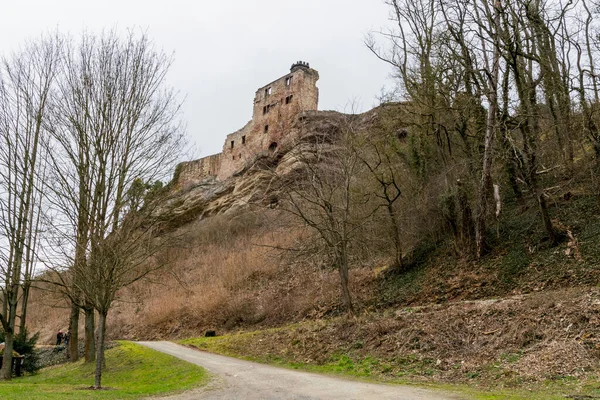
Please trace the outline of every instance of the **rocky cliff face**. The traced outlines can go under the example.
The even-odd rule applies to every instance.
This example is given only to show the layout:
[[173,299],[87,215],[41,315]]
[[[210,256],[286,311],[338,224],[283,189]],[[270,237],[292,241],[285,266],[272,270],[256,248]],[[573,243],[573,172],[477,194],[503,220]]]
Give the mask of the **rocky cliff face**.
[[328,137],[334,140],[341,127],[349,118],[358,119],[358,125],[364,128],[374,124],[379,116],[376,109],[360,115],[347,115],[331,111],[313,111],[301,113],[291,126],[292,132],[284,136],[291,139],[281,141],[276,149],[257,154],[244,165],[243,169],[223,182],[212,176],[199,179],[186,187],[179,187],[173,184],[165,200],[157,209],[157,215],[171,222],[174,227],[196,220],[238,209],[252,203],[275,207],[278,199],[269,189],[275,176],[282,178],[294,173],[299,166],[298,152],[303,146],[318,138]]

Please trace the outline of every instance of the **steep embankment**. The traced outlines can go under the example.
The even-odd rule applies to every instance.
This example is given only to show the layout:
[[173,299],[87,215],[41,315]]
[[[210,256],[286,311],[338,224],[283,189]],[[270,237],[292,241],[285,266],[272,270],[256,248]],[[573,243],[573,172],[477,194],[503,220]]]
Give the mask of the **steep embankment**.
[[[156,216],[168,221],[172,235],[178,239],[178,247],[162,252],[168,268],[122,291],[120,298],[109,318],[109,332],[113,337],[154,338],[188,335],[207,328],[229,329],[259,323],[272,325],[326,312],[337,305],[337,275],[316,265],[291,261],[274,248],[284,246],[297,238],[297,232],[281,223],[286,217],[277,210],[277,198],[269,196],[269,188],[274,176],[292,176],[298,163],[296,149],[304,143],[336,133],[347,116],[336,112],[305,112],[300,115],[289,134],[289,140],[281,141],[276,151],[266,151],[248,162],[243,169],[224,182],[208,177],[187,185],[170,185],[171,190],[155,212]],[[56,330],[67,327],[68,314],[66,301],[53,293],[42,290],[32,294],[32,305],[29,317],[31,330],[41,330],[43,342],[51,343]],[[353,118],[360,124],[367,126],[377,114],[373,111]]]
[[[452,237],[444,233],[426,236],[409,248],[408,265],[402,273],[387,270],[387,260],[375,256],[368,262],[354,262],[350,275],[350,288],[361,315],[357,320],[340,317],[338,274],[320,262],[278,250],[302,240],[302,234],[277,207],[277,198],[268,195],[273,173],[292,174],[297,163],[294,150],[302,141],[282,144],[276,153],[261,154],[226,183],[208,178],[173,193],[159,211],[172,222],[173,233],[183,245],[162,255],[173,267],[125,290],[109,318],[111,336],[139,339],[180,338],[202,335],[206,329],[216,329],[218,333],[271,328],[304,321],[301,325],[243,336],[222,345],[220,350],[264,360],[366,369],[386,378],[405,376],[418,379],[518,385],[534,382],[584,382],[598,374],[600,323],[598,319],[600,295],[596,288],[600,275],[600,208],[594,185],[583,174],[564,180],[555,175],[547,197],[554,224],[570,237],[554,248],[547,243],[535,203],[526,198],[525,204],[506,195],[502,217],[490,230],[490,252],[479,262],[461,258]],[[66,326],[69,310],[59,311],[47,294],[36,292],[31,309],[31,330],[43,329],[43,340],[51,341],[54,330]],[[294,127],[303,140],[326,135],[340,126],[343,114],[317,112],[304,114]],[[378,109],[357,117],[364,128],[378,126]]]
[[280,328],[228,335],[218,338],[192,339],[183,342],[208,350],[262,361],[309,367],[361,376],[388,379],[408,378],[423,381],[438,381],[471,383],[499,383],[511,386],[521,383],[542,383],[546,381],[594,377],[599,371],[597,364],[600,345],[600,290],[594,289],[573,289],[512,296],[500,299],[476,300],[408,307],[392,307],[383,312],[365,313],[356,318],[341,317],[311,321]]

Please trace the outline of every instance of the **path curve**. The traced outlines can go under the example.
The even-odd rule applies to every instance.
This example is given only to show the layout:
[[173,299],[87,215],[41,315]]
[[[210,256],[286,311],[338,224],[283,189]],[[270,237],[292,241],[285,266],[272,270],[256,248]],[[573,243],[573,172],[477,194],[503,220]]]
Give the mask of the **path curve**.
[[218,355],[193,349],[170,342],[162,341],[158,342],[137,342],[140,344],[203,367],[217,377],[205,388],[165,398],[175,400],[230,400],[234,399],[257,400],[319,400],[323,399],[332,400],[376,400],[436,400],[465,399],[452,394],[405,386],[367,383],[281,368]]

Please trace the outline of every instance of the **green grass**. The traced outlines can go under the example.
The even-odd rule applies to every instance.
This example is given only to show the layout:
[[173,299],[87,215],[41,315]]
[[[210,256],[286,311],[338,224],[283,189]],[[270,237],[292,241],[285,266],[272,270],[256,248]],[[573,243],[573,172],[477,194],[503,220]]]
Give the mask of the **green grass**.
[[46,368],[35,375],[14,379],[8,382],[0,382],[0,399],[6,400],[15,399],[135,399],[177,391],[184,391],[207,383],[207,373],[202,368],[170,356],[130,342],[120,342],[121,345],[106,351],[106,368],[103,374],[102,382],[106,390],[87,390],[94,383],[94,367],[81,362]]

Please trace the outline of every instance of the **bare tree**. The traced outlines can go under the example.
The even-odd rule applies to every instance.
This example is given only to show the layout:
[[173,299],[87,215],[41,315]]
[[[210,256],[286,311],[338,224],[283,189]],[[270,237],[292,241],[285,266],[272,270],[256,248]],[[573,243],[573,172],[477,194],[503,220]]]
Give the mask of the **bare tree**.
[[600,107],[600,93],[598,87],[598,76],[596,72],[595,61],[593,22],[595,18],[594,12],[590,8],[586,0],[582,0],[581,4],[584,12],[585,18],[582,22],[583,28],[579,35],[572,37],[571,44],[575,47],[577,55],[576,60],[577,75],[575,81],[578,85],[574,88],[577,91],[583,119],[582,127],[584,132],[591,142],[596,156],[596,160],[600,160],[600,132],[597,119],[598,107]]
[[558,234],[554,228],[548,210],[545,194],[539,183],[538,170],[538,143],[542,134],[541,125],[542,118],[537,98],[537,92],[541,83],[543,75],[538,65],[538,59],[535,54],[536,45],[535,36],[524,14],[528,12],[528,5],[520,2],[516,4],[507,3],[502,14],[502,23],[506,34],[502,35],[503,53],[507,66],[511,71],[515,86],[516,96],[519,102],[519,112],[513,116],[518,122],[518,130],[522,137],[522,149],[517,150],[523,155],[523,174],[537,201],[545,230],[552,244],[558,243]]
[[39,263],[38,254],[42,233],[41,235],[43,213],[44,213],[45,200],[44,183],[47,177],[48,163],[48,154],[46,153],[37,174],[36,188],[36,196],[33,200],[33,205],[28,220],[29,225],[28,230],[28,234],[23,268],[22,287],[22,295],[20,301],[21,304],[19,330],[19,334],[25,334],[27,325],[27,313],[29,302],[30,291],[34,280],[37,268],[36,268]]
[[118,296],[119,290],[145,277],[149,274],[165,266],[168,260],[158,255],[168,249],[178,245],[176,236],[172,234],[165,235],[163,231],[166,222],[155,216],[155,207],[160,202],[156,200],[143,205],[140,197],[135,197],[137,193],[145,193],[148,186],[139,181],[134,182],[124,199],[128,201],[131,206],[116,228],[98,242],[93,244],[93,249],[84,267],[73,271],[77,274],[73,280],[81,292],[98,313],[97,343],[95,360],[96,364],[94,386],[100,389],[104,359],[106,323],[108,314]]
[[[68,46],[63,59],[60,90],[53,102],[52,146],[57,149],[53,156],[52,202],[55,212],[54,236],[65,251],[56,256],[55,281],[72,302],[71,327],[72,334],[78,329],[79,307],[86,311],[86,344],[93,340],[94,308],[100,315],[100,323],[104,325],[106,316],[113,302],[116,290],[135,279],[125,279],[107,283],[116,273],[137,263],[129,257],[140,253],[129,248],[129,254],[121,254],[118,245],[133,246],[131,242],[122,237],[118,244],[112,239],[127,231],[132,234],[136,245],[140,240],[125,223],[131,212],[138,211],[128,206],[128,192],[137,181],[152,181],[166,175],[181,155],[185,141],[184,130],[179,118],[181,105],[176,92],[165,85],[165,78],[172,61],[170,57],[157,50],[146,35],[130,32],[123,40],[113,31],[98,36],[84,35],[78,44]],[[101,383],[101,359],[97,359],[97,388]],[[96,354],[102,354],[104,337],[100,335],[96,348]],[[76,342],[71,350],[72,359],[76,358]],[[106,292],[100,297],[99,288]],[[89,344],[88,353],[93,353]],[[94,358],[88,354],[88,361]]]
[[348,115],[339,117],[324,133],[308,135],[301,139],[293,151],[293,156],[296,160],[295,173],[279,175],[276,170],[274,177],[282,210],[294,216],[316,236],[316,247],[312,250],[323,247],[331,263],[339,273],[342,302],[346,310],[351,313],[355,312],[349,287],[349,275],[351,248],[357,245],[358,233],[362,223],[374,212],[363,207],[365,200],[357,188],[357,177],[363,164],[360,159],[355,141],[361,140],[357,132],[357,116]]
[[[376,135],[366,137],[366,143],[360,143],[364,148],[355,149],[361,160],[370,172],[374,180],[377,187],[373,191],[375,197],[381,202],[381,206],[385,208],[392,234],[392,241],[394,249],[394,257],[393,268],[400,270],[404,269],[403,254],[402,237],[397,203],[402,194],[400,179],[400,174],[402,170],[403,159],[399,155],[396,143],[398,139],[395,135],[385,134],[381,135],[375,134]],[[405,134],[400,131],[400,135]]]
[[[478,252],[482,248],[489,193],[498,108],[498,75],[500,68],[500,50],[494,37],[494,5],[487,0],[469,3],[459,2],[451,3],[435,0],[412,1],[390,0],[392,14],[397,23],[397,29],[383,33],[384,40],[388,42],[388,50],[378,47],[374,37],[369,37],[366,44],[376,56],[394,66],[405,92],[408,107],[416,118],[411,118],[407,122],[415,126],[411,145],[413,149],[411,163],[424,182],[433,182],[442,174],[447,186],[453,186],[462,181],[473,182],[480,176],[480,194],[478,199],[477,232],[474,249]],[[429,138],[433,138],[433,144],[438,151],[434,154],[427,151]],[[467,159],[467,169],[457,155],[457,147]],[[428,171],[419,171],[419,165],[429,165]],[[472,209],[469,205],[461,202],[460,206],[465,210]],[[448,192],[461,192],[460,188],[448,188]]]
[[[486,215],[488,210],[488,205],[489,189],[491,186],[491,170],[493,159],[494,140],[497,128],[497,115],[499,111],[498,102],[498,89],[501,54],[500,41],[501,20],[500,16],[502,4],[500,0],[495,0],[492,12],[487,1],[483,1],[485,14],[489,22],[486,27],[492,36],[493,54],[490,61],[486,49],[486,39],[482,33],[481,44],[484,57],[485,69],[488,73],[487,86],[487,98],[489,103],[488,107],[483,159],[482,174],[479,192],[478,210],[476,228],[476,257],[480,258],[483,251]],[[484,22],[480,20],[480,33],[485,29],[481,26]],[[476,15],[479,15],[478,8],[479,7],[475,6]]]
[[[47,37],[27,45],[22,51],[2,60],[0,80],[0,208],[1,278],[3,282],[2,295],[2,310],[0,318],[5,335],[5,348],[0,379],[10,379],[12,372],[12,354],[20,290],[23,284],[27,289],[35,261],[36,233],[40,208],[40,195],[44,157],[41,153],[46,134],[44,125],[48,109],[48,100],[57,71],[58,54],[59,44],[55,38]],[[25,307],[20,321],[24,323]]]
[[[440,24],[441,16],[439,4],[432,0],[385,0],[391,8],[391,15],[397,26],[397,28],[380,33],[389,46],[381,47],[373,34],[366,39],[366,45],[376,57],[392,66],[398,78],[412,115],[411,123],[419,128],[419,135],[415,136],[413,168],[425,182],[437,165],[436,161],[445,166],[449,163],[452,153],[452,144],[445,118],[448,107],[447,98],[442,95],[442,82],[448,79],[444,74],[451,68],[447,64],[448,58],[441,56],[447,44],[441,35]],[[434,158],[428,153],[435,151]]]
[[[540,166],[556,159],[552,156],[558,153],[567,172],[572,172],[576,153],[574,146],[579,135],[574,123],[581,117],[583,130],[595,149],[599,149],[597,112],[599,96],[595,63],[600,47],[597,35],[599,27],[594,18],[597,4],[590,1],[564,2],[533,0],[502,1],[498,0],[481,0],[466,2],[388,0],[392,16],[398,23],[395,29],[380,34],[388,46],[381,48],[372,36],[368,38],[367,45],[375,55],[395,67],[409,107],[422,117],[409,121],[415,126],[414,151],[419,165],[435,162],[436,158],[423,147],[429,136],[436,138],[437,158],[443,168],[439,172],[429,170],[428,180],[443,175],[446,186],[460,181],[477,187],[475,256],[481,257],[484,247],[492,184],[494,177],[494,161],[498,146],[494,136],[501,132],[504,158],[510,186],[520,202],[524,203],[524,193],[532,193],[539,208],[542,223],[551,243],[556,244],[562,235],[554,228],[548,208]],[[461,144],[467,160],[456,158],[456,144]],[[555,139],[558,151],[548,144],[548,137]],[[461,163],[468,163],[468,172],[465,180]],[[520,184],[526,185],[529,190],[521,191]],[[586,146],[581,146],[580,153],[586,153]],[[578,102],[572,94],[574,88],[578,96]],[[485,110],[486,118],[481,118],[481,110]],[[544,141],[542,152],[538,147]]]

